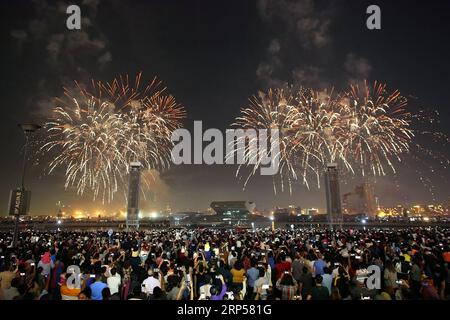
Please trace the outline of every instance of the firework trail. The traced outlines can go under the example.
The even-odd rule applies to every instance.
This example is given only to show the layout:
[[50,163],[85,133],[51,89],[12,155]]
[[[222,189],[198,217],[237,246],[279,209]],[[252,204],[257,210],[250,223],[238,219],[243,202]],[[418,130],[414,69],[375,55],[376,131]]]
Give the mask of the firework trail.
[[387,174],[386,169],[390,168],[394,174],[396,162],[401,162],[403,155],[409,152],[411,141],[414,135],[410,126],[411,120],[411,114],[406,111],[407,101],[398,90],[389,93],[384,84],[376,82],[370,87],[366,80],[363,86],[352,85],[349,92],[344,93],[348,104],[342,106],[340,123],[345,134],[341,137],[344,148],[345,156],[349,164],[348,168],[353,172],[358,171],[363,176],[369,173],[381,176]]
[[[237,118],[233,126],[245,129],[279,129],[279,138],[280,142],[279,153],[271,156],[278,156],[280,160],[279,171],[279,175],[281,178],[281,188],[284,189],[284,177],[286,176],[290,185],[291,179],[297,179],[292,160],[293,158],[291,154],[294,150],[294,145],[290,133],[293,127],[293,114],[295,111],[293,92],[288,88],[281,89],[269,90],[267,94],[260,92],[258,96],[255,96],[250,99],[250,106],[241,110],[242,115]],[[261,164],[261,157],[258,156],[258,136],[249,137],[245,142],[246,137],[241,137],[236,140],[233,145],[232,152],[227,154],[227,158],[234,157],[235,153],[244,151],[246,156],[247,163],[256,163],[248,175],[245,181],[244,186],[248,183],[249,179],[254,175]],[[241,164],[236,172],[236,176],[240,175]],[[276,184],[274,181],[274,192],[276,192]]]
[[[396,176],[398,171],[407,168],[412,169],[418,180],[435,201],[437,193],[437,189],[433,182],[438,180],[446,181],[446,175],[450,162],[447,155],[438,150],[447,150],[450,140],[447,135],[439,131],[436,126],[439,122],[439,114],[435,111],[420,110],[415,112],[412,108],[407,109],[407,99],[397,90],[389,92],[384,84],[374,82],[371,86],[365,81],[363,87],[351,86],[349,91],[344,94],[346,98],[345,105],[350,105],[349,112],[342,114],[343,118],[348,124],[348,136],[345,150],[348,151],[345,157],[352,164],[351,171],[356,174],[378,176],[383,176],[390,173]],[[402,175],[410,173],[402,172]]]
[[96,106],[93,99],[88,99],[86,107],[80,105],[78,101],[74,98],[75,110],[59,107],[53,110],[53,119],[45,125],[48,133],[48,141],[41,147],[47,153],[55,153],[54,157],[49,164],[49,175],[57,168],[65,168],[66,181],[64,187],[75,186],[79,194],[83,194],[86,188],[93,190],[93,198],[97,198],[100,189],[103,189],[102,199],[111,199],[118,187],[118,180],[122,180],[122,172],[121,168],[126,167],[126,158],[117,146],[126,144],[128,140],[124,135],[126,127],[120,117],[108,111],[107,105]]
[[[398,90],[388,91],[386,85],[376,82],[370,85],[365,81],[363,85],[351,85],[349,89],[339,94],[334,94],[333,90],[320,91],[304,88],[284,88],[270,89],[266,94],[260,93],[258,97],[251,97],[249,106],[241,109],[241,113],[233,125],[240,128],[266,129],[277,128],[280,132],[280,171],[274,179],[274,188],[276,192],[276,181],[280,181],[283,190],[283,181],[287,180],[290,192],[292,183],[297,180],[309,187],[309,181],[313,176],[320,188],[320,177],[329,161],[338,163],[343,176],[382,176],[396,173],[398,164],[414,158],[427,157],[435,160],[441,167],[448,168],[450,162],[445,155],[434,151],[418,140],[428,135],[436,142],[448,144],[449,140],[443,133],[431,130],[426,131],[413,124],[417,118],[424,119],[432,122],[430,118],[407,110],[407,101]],[[255,173],[260,164],[256,162],[245,180],[244,187]],[[426,183],[428,189],[432,190],[431,181],[421,171],[420,180]],[[247,154],[255,154],[252,146],[249,142],[245,147]],[[235,174],[240,175],[241,165]],[[428,166],[433,173],[436,167]],[[249,160],[245,167],[252,165]]]
[[[340,139],[337,139],[342,133],[339,123],[340,102],[334,95],[332,89],[329,93],[316,91],[306,88],[296,88],[288,87],[281,89],[269,90],[267,94],[261,93],[251,98],[249,107],[241,109],[241,115],[232,126],[247,129],[278,129],[280,137],[280,166],[278,176],[274,178],[274,191],[276,191],[279,180],[283,192],[286,179],[290,193],[292,189],[292,181],[299,180],[309,188],[309,177],[313,174],[319,186],[320,182],[319,177],[322,169],[325,164],[339,158],[345,163]],[[241,150],[238,148],[245,148],[245,152],[249,155],[247,166],[251,163],[252,157],[257,157],[257,144],[250,141],[243,147],[238,141],[234,143],[233,153],[226,155],[230,157]],[[244,182],[244,188],[261,164],[258,158],[256,163]],[[235,175],[240,175],[241,166],[240,165]]]
[[92,192],[94,200],[101,196],[103,202],[110,202],[121,185],[125,185],[130,161],[140,161],[145,169],[163,170],[169,167],[172,144],[170,136],[175,129],[181,126],[181,122],[185,116],[185,111],[172,96],[163,93],[164,89],[158,89],[160,84],[155,79],[141,90],[141,74],[138,74],[133,85],[129,85],[128,76],[116,79],[110,83],[92,81],[91,89],[86,89],[76,82],[76,90],[65,89],[65,96],[57,101],[60,105],[53,109],[51,118],[45,125],[47,135],[39,151],[52,158],[47,167],[49,174],[62,167],[65,171],[65,187],[75,187],[80,196],[88,190]]
[[[114,108],[115,112],[132,115],[143,125],[149,129],[164,135],[164,137],[170,136],[173,130],[179,128],[181,123],[186,116],[185,110],[176,101],[172,95],[165,94],[166,88],[161,86],[161,82],[155,78],[148,84],[142,87],[141,72],[135,79],[133,84],[130,83],[128,76],[121,76],[109,83],[98,82],[97,91],[100,96],[107,94],[107,99]],[[94,88],[96,83],[93,83]]]
[[448,169],[450,165],[449,153],[450,139],[445,133],[439,131],[437,127],[440,122],[440,116],[438,112],[424,109],[412,115],[412,128],[414,128],[415,138],[411,146],[410,156],[405,160],[405,166],[413,170],[417,174],[415,175],[435,201],[439,190],[433,182],[442,181],[448,186]]
[[309,188],[308,177],[311,173],[315,176],[317,186],[320,187],[320,176],[327,163],[340,161],[346,168],[350,166],[344,154],[345,147],[342,142],[345,135],[345,128],[343,128],[341,119],[342,105],[340,96],[335,95],[333,89],[326,91],[317,91],[310,89],[300,91],[298,98],[298,104],[296,110],[295,129],[292,133],[296,148],[299,152],[295,154],[298,160],[299,170],[301,169],[302,183]]

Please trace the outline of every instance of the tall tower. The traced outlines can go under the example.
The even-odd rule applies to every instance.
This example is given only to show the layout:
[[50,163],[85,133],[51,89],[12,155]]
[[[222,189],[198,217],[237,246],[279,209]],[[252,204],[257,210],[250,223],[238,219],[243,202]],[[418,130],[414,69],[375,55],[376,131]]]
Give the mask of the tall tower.
[[56,205],[57,207],[57,216],[58,218],[62,218],[63,217],[64,209],[63,211],[64,206],[62,202],[60,201],[58,201]]
[[375,193],[374,186],[369,181],[365,181],[364,184],[364,201],[365,211],[368,217],[372,218],[376,216],[377,209]]
[[140,178],[142,166],[141,162],[131,162],[130,165],[129,181],[128,192],[127,215],[126,224],[127,232],[130,228],[135,229],[139,229],[139,200],[140,182]]
[[331,225],[335,223],[341,223],[343,219],[342,214],[341,199],[340,195],[339,178],[337,164],[335,163],[329,163],[326,170],[325,177],[326,198],[327,202],[327,212],[329,221]]

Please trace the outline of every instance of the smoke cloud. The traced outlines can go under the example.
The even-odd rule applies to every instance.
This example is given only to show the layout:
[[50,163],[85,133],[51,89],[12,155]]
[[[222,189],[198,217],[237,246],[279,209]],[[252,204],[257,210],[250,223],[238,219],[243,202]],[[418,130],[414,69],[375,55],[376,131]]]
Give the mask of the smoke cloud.
[[52,105],[48,104],[54,97],[62,94],[62,86],[73,86],[73,80],[86,81],[90,80],[94,74],[102,70],[106,65],[112,61],[112,54],[109,48],[109,41],[96,23],[95,23],[100,0],[84,0],[81,4],[81,30],[67,30],[66,25],[66,20],[68,16],[66,12],[67,7],[72,4],[66,1],[60,1],[56,2],[44,0],[32,0],[35,13],[33,19],[21,29],[13,30],[10,35],[15,41],[17,54],[24,59],[31,59],[36,67],[35,74],[39,75],[29,99],[30,112],[36,117],[46,117]]
[[[344,85],[348,82],[354,83],[369,77],[372,67],[367,59],[349,51],[342,62],[337,59],[343,59],[332,55],[333,48],[336,44],[332,30],[333,25],[340,15],[336,1],[290,0],[259,0],[258,5],[259,14],[262,22],[272,36],[265,50],[263,57],[256,70],[256,76],[258,81],[263,88],[282,86],[288,82],[321,90],[329,86]],[[341,66],[339,70],[331,69],[336,65]]]

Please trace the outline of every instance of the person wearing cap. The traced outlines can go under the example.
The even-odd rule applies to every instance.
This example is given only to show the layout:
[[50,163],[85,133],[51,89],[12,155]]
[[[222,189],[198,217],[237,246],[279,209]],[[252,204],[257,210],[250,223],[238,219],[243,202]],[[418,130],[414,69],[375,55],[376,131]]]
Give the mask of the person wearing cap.
[[54,266],[53,259],[52,261],[51,255],[49,251],[48,251],[44,253],[40,260],[38,264],[38,267],[42,267],[42,274],[45,276],[49,276],[51,270]]

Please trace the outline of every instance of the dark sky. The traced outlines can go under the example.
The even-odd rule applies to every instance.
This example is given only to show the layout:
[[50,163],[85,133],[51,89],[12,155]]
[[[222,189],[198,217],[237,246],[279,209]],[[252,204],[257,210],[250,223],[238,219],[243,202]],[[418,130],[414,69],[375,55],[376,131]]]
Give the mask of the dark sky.
[[[51,98],[62,95],[62,85],[71,85],[73,80],[86,81],[92,78],[108,81],[121,74],[133,76],[142,71],[146,81],[157,75],[189,113],[184,126],[191,129],[193,120],[202,120],[204,128],[227,129],[239,112],[239,108],[247,105],[248,98],[262,89],[284,83],[300,83],[320,89],[329,85],[343,90],[349,81],[365,79],[385,81],[389,88],[397,88],[410,99],[410,108],[415,111],[423,108],[438,111],[441,122],[431,128],[449,134],[450,44],[450,2],[446,0],[426,1],[349,1],[275,0],[179,1],[163,0],[141,1],[117,1],[95,0],[73,1],[81,6],[83,19],[81,31],[67,31],[65,9],[68,4],[62,1],[27,1],[17,0],[1,2],[2,72],[1,98],[3,109],[0,125],[3,155],[0,159],[0,208],[6,211],[9,190],[18,185],[21,165],[21,149],[24,139],[16,123],[30,120],[42,122],[52,107]],[[212,200],[244,199],[254,201],[260,209],[281,205],[295,204],[304,207],[324,207],[324,190],[296,185],[292,194],[285,192],[274,196],[271,177],[255,177],[244,191],[234,176],[235,167],[192,165],[175,167],[162,174],[154,189],[153,201],[145,201],[144,209],[161,208],[169,204],[175,209],[206,209]],[[420,165],[414,162],[402,164],[397,175],[377,179],[376,190],[381,202],[385,204],[442,201],[449,199],[450,193],[448,186],[449,173],[431,160]],[[54,213],[56,202],[60,200],[73,208],[82,209],[102,208],[113,209],[124,207],[124,201],[120,198],[107,207],[86,197],[77,197],[73,190],[64,190],[62,172],[52,176],[43,175],[43,168],[37,166],[28,171],[27,184],[33,192],[31,213],[35,214]],[[373,31],[366,29],[366,7],[375,3],[381,7],[382,29]],[[434,187],[432,194],[420,181],[418,170],[427,176],[431,165],[436,171],[431,177]],[[438,144],[431,147],[448,154],[448,147]],[[344,191],[351,189],[358,179],[354,179],[343,186]]]

